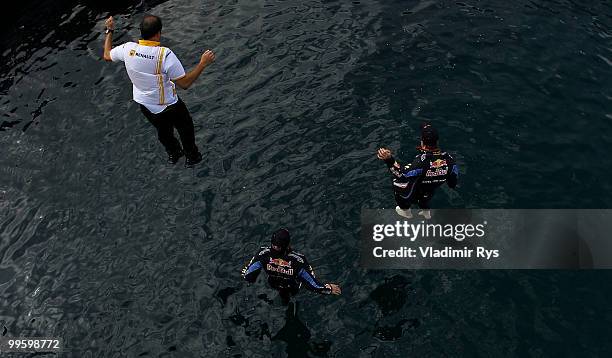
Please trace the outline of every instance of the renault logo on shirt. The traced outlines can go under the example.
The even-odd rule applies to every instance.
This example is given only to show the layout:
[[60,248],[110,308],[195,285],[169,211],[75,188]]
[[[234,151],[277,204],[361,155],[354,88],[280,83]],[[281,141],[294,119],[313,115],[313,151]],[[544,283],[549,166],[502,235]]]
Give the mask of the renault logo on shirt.
[[151,59],[151,60],[155,59],[155,56],[151,55],[143,54],[135,51],[137,50],[133,49],[129,51],[129,56],[134,57],[134,56],[147,59]]
[[138,52],[137,52],[134,54],[138,57],[139,57],[152,60],[155,59],[155,56],[152,55],[142,54]]

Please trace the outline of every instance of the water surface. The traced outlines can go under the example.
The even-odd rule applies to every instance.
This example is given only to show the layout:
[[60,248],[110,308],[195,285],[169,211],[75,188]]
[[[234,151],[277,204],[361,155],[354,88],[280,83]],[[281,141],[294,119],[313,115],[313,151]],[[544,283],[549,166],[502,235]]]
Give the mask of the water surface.
[[[605,356],[612,348],[605,332],[612,321],[608,272],[510,271],[473,272],[369,271],[357,267],[360,209],[394,207],[388,175],[374,154],[377,146],[390,146],[401,160],[413,156],[419,122],[429,120],[439,128],[442,146],[457,157],[462,173],[459,191],[440,190],[433,203],[437,207],[515,208],[609,207],[612,190],[610,182],[612,31],[610,2],[534,1],[503,2],[483,1],[234,1],[228,2],[174,0],[105,6],[85,2],[27,3],[2,36],[0,83],[0,318],[5,336],[47,335],[63,337],[69,348],[65,357],[220,357],[264,357],[274,354],[293,357],[518,356]],[[139,19],[146,10],[164,18],[163,42],[177,54],[187,69],[196,64],[203,49],[214,48],[218,58],[191,90],[179,92],[194,116],[197,140],[206,159],[194,169],[168,166],[154,132],[134,104],[124,67],[101,61],[103,19],[112,13],[117,20],[116,43],[137,39]],[[298,297],[297,316],[286,312],[262,280],[250,288],[240,282],[239,268],[279,225],[291,228],[296,248],[308,255],[322,280],[342,283],[342,297],[321,297],[305,292]]]

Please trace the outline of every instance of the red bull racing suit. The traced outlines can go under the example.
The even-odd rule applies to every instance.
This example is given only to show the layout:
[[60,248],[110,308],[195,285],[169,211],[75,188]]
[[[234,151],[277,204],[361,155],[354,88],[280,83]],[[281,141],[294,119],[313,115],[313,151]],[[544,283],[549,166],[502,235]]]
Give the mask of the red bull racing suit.
[[414,159],[412,163],[403,167],[400,165],[395,165],[396,161],[392,156],[385,161],[393,177],[393,185],[395,197],[398,206],[402,209],[408,209],[413,204],[417,204],[422,209],[427,209],[435,191],[439,186],[446,182],[450,188],[455,188],[458,180],[459,170],[454,158],[449,153],[438,150],[431,151],[429,150],[422,150]]
[[261,247],[257,253],[242,270],[242,275],[245,280],[254,283],[262,270],[267,272],[268,282],[271,287],[279,290],[283,298],[296,294],[303,283],[307,288],[317,293],[324,294],[331,294],[331,289],[317,280],[311,266],[307,261],[305,256],[297,252],[291,250],[285,254],[280,253],[268,247]]

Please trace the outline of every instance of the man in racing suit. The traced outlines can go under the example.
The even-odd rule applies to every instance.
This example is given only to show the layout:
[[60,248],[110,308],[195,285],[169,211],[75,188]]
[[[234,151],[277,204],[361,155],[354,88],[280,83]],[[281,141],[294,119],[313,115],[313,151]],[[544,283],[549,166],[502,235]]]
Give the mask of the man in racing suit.
[[423,123],[421,127],[421,142],[419,148],[419,153],[415,157],[412,163],[403,167],[395,159],[389,149],[383,148],[378,149],[377,157],[386,163],[393,177],[393,187],[397,205],[396,212],[403,217],[412,218],[410,206],[416,203],[422,210],[418,213],[427,219],[432,218],[429,209],[429,203],[436,189],[445,182],[451,188],[455,188],[457,184],[459,171],[454,159],[451,155],[440,150],[438,146],[438,133],[431,125]]
[[248,263],[242,270],[242,276],[247,282],[254,283],[262,270],[266,272],[268,277],[268,282],[271,287],[278,290],[284,304],[288,303],[291,296],[297,294],[302,284],[305,284],[308,289],[321,294],[329,294],[338,295],[342,292],[338,285],[329,283],[325,284],[321,284],[316,278],[312,268],[308,262],[305,256],[292,250],[290,246],[290,235],[287,229],[279,229],[272,235],[270,247],[261,247],[258,252]]

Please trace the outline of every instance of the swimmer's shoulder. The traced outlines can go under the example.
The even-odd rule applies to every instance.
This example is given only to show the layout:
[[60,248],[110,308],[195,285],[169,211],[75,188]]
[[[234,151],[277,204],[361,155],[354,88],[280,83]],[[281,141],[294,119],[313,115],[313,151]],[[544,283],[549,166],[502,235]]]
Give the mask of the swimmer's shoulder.
[[296,251],[291,251],[288,256],[293,259],[301,263],[305,263],[306,261],[306,256]]
[[259,250],[257,255],[260,256],[262,256],[269,253],[270,251],[270,247],[262,246]]

